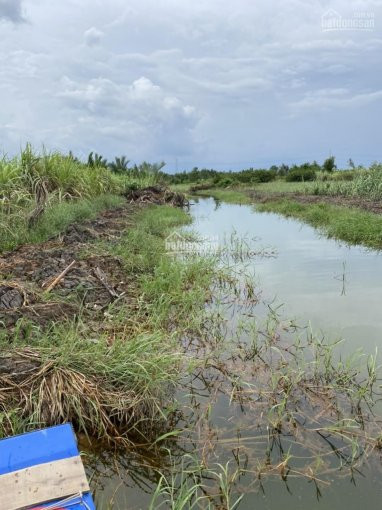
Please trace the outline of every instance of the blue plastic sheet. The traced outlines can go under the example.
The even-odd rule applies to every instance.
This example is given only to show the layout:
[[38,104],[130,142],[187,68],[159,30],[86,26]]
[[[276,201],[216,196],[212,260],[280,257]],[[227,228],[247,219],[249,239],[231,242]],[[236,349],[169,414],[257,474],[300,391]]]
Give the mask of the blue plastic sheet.
[[[65,424],[20,435],[0,440],[0,475],[8,473],[40,464],[72,457],[79,455],[76,438],[73,430],[71,424]],[[73,510],[81,510],[85,509],[96,510],[90,493],[83,494],[83,502],[73,502],[64,507]],[[39,508],[49,507],[54,502],[50,502],[44,505],[40,505]]]

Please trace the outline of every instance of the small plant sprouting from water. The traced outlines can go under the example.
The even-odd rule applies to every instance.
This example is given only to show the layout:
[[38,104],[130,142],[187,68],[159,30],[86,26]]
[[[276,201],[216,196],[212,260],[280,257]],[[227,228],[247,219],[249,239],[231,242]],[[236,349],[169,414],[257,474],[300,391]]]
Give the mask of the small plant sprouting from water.
[[[176,441],[182,452],[198,452],[204,466],[193,489],[203,487],[211,508],[232,508],[247,491],[262,489],[267,478],[279,477],[288,486],[288,479],[300,477],[312,482],[318,497],[336,473],[348,472],[350,477],[357,476],[365,460],[378,448],[382,448],[382,440],[373,410],[376,398],[376,384],[378,380],[377,355],[365,357],[360,351],[345,359],[339,354],[342,341],[330,342],[316,336],[310,327],[301,329],[294,321],[284,321],[279,307],[274,304],[251,300],[242,284],[243,274],[238,282],[222,277],[213,289],[214,301],[207,309],[208,323],[199,341],[197,336],[187,343],[187,352],[191,351],[193,360],[199,360],[197,368],[185,383],[190,399],[190,405],[179,420],[178,427],[186,425],[186,429]],[[225,477],[224,462],[231,463],[234,459],[237,476]],[[218,492],[232,496],[231,507],[215,500]],[[255,311],[259,304],[268,308],[267,318],[261,322]],[[216,458],[220,461],[220,475],[211,479],[209,470],[216,468]],[[204,500],[202,505],[188,508],[209,508]],[[219,414],[219,428],[215,423],[214,414]],[[247,478],[247,483],[238,485],[238,479]],[[228,486],[224,486],[223,479],[229,480]]]
[[224,465],[217,463],[209,468],[207,468],[192,455],[185,455],[180,466],[174,465],[173,471],[167,476],[162,474],[160,478],[150,503],[149,510],[156,510],[162,508],[170,508],[173,510],[182,510],[201,509],[210,510],[218,508],[221,510],[236,510],[244,495],[238,496],[233,493],[233,489],[241,474],[238,468],[231,468],[230,461]]

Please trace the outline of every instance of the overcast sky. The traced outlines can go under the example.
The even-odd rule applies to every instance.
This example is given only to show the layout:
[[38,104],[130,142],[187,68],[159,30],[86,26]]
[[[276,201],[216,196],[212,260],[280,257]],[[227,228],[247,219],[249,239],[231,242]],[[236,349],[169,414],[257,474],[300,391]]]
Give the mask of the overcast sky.
[[[382,0],[93,0],[0,0],[0,150],[12,155],[28,140],[39,149],[43,143],[49,149],[71,150],[82,157],[94,150],[108,157],[125,154],[132,161],[166,161],[170,170],[205,166],[226,169],[325,159],[331,152],[343,166],[350,156],[356,164],[381,160],[382,84]],[[359,17],[375,16],[372,30],[323,30],[322,20],[339,16],[347,23]]]

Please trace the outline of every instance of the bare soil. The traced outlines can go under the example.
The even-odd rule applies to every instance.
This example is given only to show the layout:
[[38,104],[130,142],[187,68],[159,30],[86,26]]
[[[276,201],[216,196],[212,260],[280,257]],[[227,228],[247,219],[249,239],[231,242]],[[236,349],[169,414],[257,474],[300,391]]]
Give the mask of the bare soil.
[[313,195],[291,192],[271,192],[251,191],[249,194],[252,199],[257,202],[264,203],[286,198],[300,203],[307,204],[325,203],[326,204],[362,209],[366,211],[378,214],[382,214],[382,201],[366,199],[367,198],[358,198],[335,196]]
[[[38,245],[25,245],[0,257],[0,324],[11,329],[20,319],[25,318],[44,326],[53,321],[73,318],[80,312],[94,315],[100,312],[119,296],[128,299],[134,285],[126,280],[126,274],[118,257],[100,253],[94,245],[95,241],[103,241],[109,244],[114,244],[131,223],[131,216],[136,206],[128,204],[120,208],[103,212],[97,219],[70,226],[63,235]],[[75,260],[74,265],[56,285],[48,295],[45,289]]]
[[147,188],[125,192],[126,204],[119,208],[102,212],[96,219],[69,226],[64,233],[44,243],[20,246],[14,251],[0,255],[0,326],[11,329],[23,318],[43,326],[49,325],[53,322],[75,318],[80,314],[100,323],[106,309],[114,300],[132,302],[136,293],[136,283],[131,277],[129,282],[120,257],[110,255],[110,250],[104,250],[95,244],[98,240],[113,246],[133,222],[132,214],[139,208],[152,204],[166,204],[181,207],[188,204],[183,194],[175,193],[161,186],[153,186]]

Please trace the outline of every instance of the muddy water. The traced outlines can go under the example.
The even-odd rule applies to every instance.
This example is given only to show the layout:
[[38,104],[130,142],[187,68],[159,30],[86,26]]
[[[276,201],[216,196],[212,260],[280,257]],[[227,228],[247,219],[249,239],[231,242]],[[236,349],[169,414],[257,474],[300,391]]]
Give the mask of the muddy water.
[[[278,255],[269,257],[259,256],[246,263],[246,269],[254,273],[258,289],[262,289],[261,302],[256,313],[265,314],[269,304],[287,317],[293,317],[301,326],[310,322],[312,329],[328,338],[345,339],[340,348],[345,355],[361,348],[368,353],[374,353],[376,348],[382,351],[382,254],[357,247],[349,247],[320,236],[314,229],[272,214],[259,214],[250,207],[219,203],[210,198],[194,202],[191,210],[194,220],[193,228],[200,235],[215,241],[231,234],[234,229],[238,236],[254,239],[259,250]],[[240,479],[235,491],[247,493],[238,508],[247,510],[258,509],[336,509],[359,509],[362,503],[373,509],[380,504],[382,493],[381,472],[378,468],[378,459],[373,459],[351,476],[332,471],[325,479],[319,494],[312,482],[290,476],[287,483],[275,475],[259,485],[250,472]],[[116,509],[148,509],[152,489],[155,484],[155,470],[145,467],[156,462],[146,458],[130,455],[111,464],[98,462],[96,498],[101,509],[112,499]],[[239,436],[244,441],[249,463],[256,463],[256,457],[263,457],[262,443],[258,441],[248,423],[253,418],[240,406],[231,404],[225,395],[217,395],[209,414],[210,433],[218,436],[223,444],[228,443],[228,448],[216,448],[214,461],[224,463],[235,458],[235,445],[232,439]],[[177,397],[192,408],[211,398],[202,380],[194,379]],[[181,447],[199,457],[203,454],[198,447],[200,437],[190,432],[188,440]],[[289,449],[288,438],[284,438],[283,449]],[[174,456],[178,465],[182,454],[177,452]],[[295,455],[299,453],[299,448],[293,445]]]
[[250,206],[223,204],[207,198],[193,205],[194,229],[203,236],[218,236],[220,240],[234,229],[238,235],[257,238],[257,244],[266,248],[275,248],[277,253],[275,258],[262,257],[254,260],[253,266],[257,279],[258,285],[262,290],[264,297],[282,304],[285,315],[295,317],[301,322],[311,322],[315,330],[322,330],[326,336],[346,338],[346,351],[350,352],[356,348],[362,347],[366,352],[374,352],[376,347],[382,348],[382,315],[381,311],[382,297],[382,253],[355,246],[350,247],[319,235],[316,230],[291,219],[286,219],[278,215],[258,213]]

